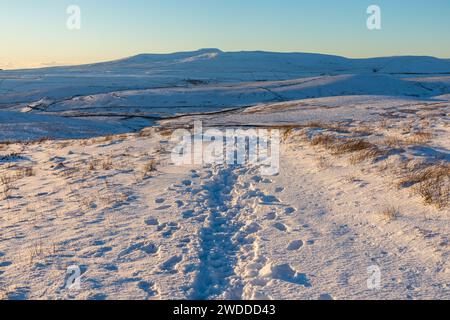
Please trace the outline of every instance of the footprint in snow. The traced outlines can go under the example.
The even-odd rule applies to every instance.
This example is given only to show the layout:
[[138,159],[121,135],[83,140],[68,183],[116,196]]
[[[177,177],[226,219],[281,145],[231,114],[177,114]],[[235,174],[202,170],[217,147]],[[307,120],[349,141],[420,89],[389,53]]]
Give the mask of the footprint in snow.
[[194,179],[201,177],[200,176],[196,170],[192,170],[191,173],[191,177]]
[[277,216],[276,212],[270,212],[266,215],[266,219],[269,220],[274,220],[278,217]]
[[153,243],[148,243],[140,248],[140,250],[146,253],[146,254],[153,255],[157,253],[159,249],[159,247]]
[[182,215],[183,219],[188,219],[194,217],[195,213],[193,210],[187,210],[183,212],[182,211]]
[[158,219],[154,218],[149,218],[145,220],[145,224],[148,225],[154,226],[159,224]]
[[165,202],[165,199],[163,198],[157,198],[155,201],[155,203],[160,204]]
[[192,181],[190,180],[186,180],[182,181],[182,184],[186,186],[191,186],[192,185]]
[[154,243],[148,242],[140,242],[131,245],[127,248],[121,251],[118,255],[119,259],[134,252],[135,251],[139,250],[147,254],[152,255],[157,253],[159,248]]
[[180,208],[184,206],[184,202],[180,200],[178,200],[174,203],[176,204],[178,208]]
[[112,251],[114,249],[111,247],[101,247],[95,252],[94,252],[92,256],[97,258],[102,257],[107,253]]
[[303,273],[301,273],[292,268],[292,266],[288,264],[275,265],[271,263],[267,265],[260,271],[260,275],[267,278],[277,279],[306,287],[312,287],[312,286],[307,276]]
[[163,205],[165,206],[161,206],[157,208],[155,209],[157,210],[165,210],[171,208],[171,205]]
[[286,209],[285,207],[285,211],[284,209],[285,214],[292,214],[297,211],[296,210],[296,209],[292,207],[287,207]]
[[288,231],[287,230],[286,224],[285,226],[283,223],[277,222],[278,223],[274,223],[272,226],[278,230],[284,232]]
[[153,297],[158,295],[158,291],[154,288],[154,284],[150,282],[144,281],[140,281],[137,285],[139,289],[143,290],[146,294],[147,292],[148,297]]
[[108,271],[117,271],[119,270],[117,266],[118,265],[112,264],[105,264],[101,266],[103,267],[102,268]]
[[11,265],[13,263],[9,261],[3,261],[5,262],[0,262],[0,267],[6,267]]
[[261,231],[261,226],[257,223],[255,222],[253,222],[243,227],[242,230],[243,230],[245,234],[249,235],[258,232],[260,229]]
[[272,183],[273,181],[267,178],[263,178],[259,176],[255,176],[250,179],[257,183],[264,183],[269,184],[267,183]]
[[276,203],[280,203],[280,200],[276,197],[272,195],[265,195],[261,197],[261,200],[262,204],[269,204]]
[[96,301],[100,301],[105,300],[109,297],[106,294],[102,293],[99,293],[91,295],[87,298],[87,300]]
[[179,263],[182,261],[182,257],[180,256],[173,256],[160,265],[160,269],[163,271],[174,271],[174,269],[178,263]]
[[304,242],[301,240],[297,240],[293,241],[288,245],[287,250],[292,251],[299,250],[302,246],[303,248]]
[[176,231],[180,229],[177,223],[173,222],[169,222],[171,223],[164,223],[159,225],[157,229],[158,232],[161,232],[161,235],[165,238],[171,238]]

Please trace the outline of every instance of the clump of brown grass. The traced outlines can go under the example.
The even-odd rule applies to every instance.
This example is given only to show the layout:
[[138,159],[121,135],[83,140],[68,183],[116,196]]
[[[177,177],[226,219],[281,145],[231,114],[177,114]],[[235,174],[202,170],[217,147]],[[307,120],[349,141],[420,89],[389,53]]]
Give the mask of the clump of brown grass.
[[169,129],[161,129],[159,132],[159,133],[161,136],[166,138],[171,136],[173,132],[173,130]]
[[387,206],[382,212],[382,214],[383,216],[386,221],[390,221],[394,220],[399,217],[400,213],[400,211],[398,207],[394,206]]
[[90,171],[92,171],[96,170],[97,167],[99,163],[99,161],[95,159],[90,159],[88,163],[87,168]]
[[71,142],[69,141],[61,141],[63,142],[59,142],[57,146],[61,149],[65,148],[71,145]]
[[282,142],[286,142],[294,133],[295,129],[296,128],[292,126],[290,127],[283,128]]
[[408,132],[410,135],[402,137],[396,136],[389,136],[384,139],[383,144],[393,148],[400,148],[403,146],[419,144],[424,144],[428,143],[432,139],[433,135],[432,133],[421,129],[414,132]]
[[310,121],[306,123],[305,126],[311,128],[324,128],[328,125],[320,121]]
[[404,134],[408,134],[412,132],[414,124],[413,122],[407,122],[409,123],[404,123],[401,127],[401,132]]
[[292,130],[291,129],[287,129],[285,130],[284,130],[282,138],[282,142],[283,142],[287,141],[292,134]]
[[349,133],[349,127],[344,123],[338,123],[340,122],[334,123],[326,123],[319,121],[310,121],[305,124],[305,127],[312,128],[326,129],[329,130],[338,132]]
[[103,162],[102,160],[101,166],[103,170],[110,170],[114,167],[113,166],[112,162],[111,157],[107,157]]
[[376,146],[369,142],[365,140],[361,139],[357,139],[349,138],[351,139],[346,139],[335,144],[332,147],[333,154],[338,155],[340,155],[348,153],[352,153],[373,148],[377,147]]
[[409,187],[414,186],[414,191],[422,197],[426,204],[433,204],[441,208],[447,207],[450,202],[450,164],[445,162],[441,162],[439,163],[431,164],[423,167],[412,169],[399,182],[399,187]]
[[450,175],[450,164],[443,162],[431,164],[419,166],[419,165],[412,167],[405,177],[402,178],[399,183],[399,186],[406,187],[410,186],[433,179],[447,177]]
[[426,204],[431,205],[435,205],[439,208],[444,208],[450,205],[450,176],[448,175],[446,176],[442,176],[429,179],[420,183],[414,188],[417,193],[421,196]]
[[363,150],[362,150],[351,156],[349,160],[351,164],[355,165],[362,162],[369,160],[372,161],[379,157],[380,157],[386,154],[386,152],[381,150],[377,147],[373,147]]
[[427,131],[425,131],[421,129],[421,130],[418,131],[413,133],[406,139],[407,141],[408,142],[412,144],[424,144],[429,143],[433,136],[433,134]]
[[323,170],[327,169],[331,167],[331,163],[328,160],[328,159],[323,156],[321,156],[316,159],[318,168],[322,170]]
[[379,127],[382,129],[387,129],[389,126],[389,121],[388,119],[384,119],[379,122]]
[[367,136],[372,134],[373,132],[373,131],[370,126],[366,125],[359,125],[359,126],[351,128],[351,132],[356,134],[360,136]]
[[327,134],[317,134],[319,135],[315,135],[310,141],[311,145],[316,146],[322,146],[326,148],[329,148],[337,142],[337,138],[331,135]]
[[155,160],[151,160],[145,164],[143,168],[144,176],[144,177],[148,177],[152,175],[152,173],[156,172],[157,170],[157,163]]
[[50,141],[51,140],[53,139],[50,137],[42,137],[37,139],[36,139],[29,142],[31,144],[38,144]]
[[25,167],[21,167],[17,172],[17,177],[20,179],[26,177],[30,177],[35,175],[35,171],[34,171],[33,167],[29,166]]
[[391,148],[400,148],[402,145],[403,140],[396,136],[389,136],[385,138],[382,143],[383,144]]
[[140,130],[138,134],[138,137],[148,137],[152,135],[152,130],[149,128],[145,128],[141,130]]
[[351,153],[366,151],[365,153],[362,153],[353,159],[353,162],[357,163],[357,160],[363,160],[372,156],[374,157],[381,153],[376,145],[373,144],[366,140],[357,138],[342,138],[340,139],[334,136],[327,134],[318,134],[310,140],[311,145],[316,146],[321,146],[331,151],[333,155],[341,155]]
[[12,190],[13,190],[13,186],[12,184],[14,181],[13,177],[9,175],[2,175],[1,177],[0,175],[0,180],[2,187],[2,191],[3,197],[5,200],[10,198]]

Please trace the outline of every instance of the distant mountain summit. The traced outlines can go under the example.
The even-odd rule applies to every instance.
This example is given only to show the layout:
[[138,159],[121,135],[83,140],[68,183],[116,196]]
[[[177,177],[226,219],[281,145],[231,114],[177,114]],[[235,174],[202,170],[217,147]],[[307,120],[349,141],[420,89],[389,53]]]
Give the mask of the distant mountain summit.
[[[79,97],[85,97],[81,104],[83,107],[97,105],[100,109],[105,105],[140,107],[157,106],[165,110],[166,105],[175,106],[188,104],[192,106],[215,105],[240,105],[244,103],[248,105],[263,102],[345,95],[379,95],[421,97],[429,97],[447,95],[450,91],[450,60],[424,56],[408,56],[355,59],[331,55],[311,53],[284,53],[257,51],[226,52],[212,48],[206,48],[195,51],[160,54],[141,54],[113,61],[85,65],[24,70],[1,71],[0,108],[24,104],[24,111],[37,102],[36,110],[47,110],[49,106],[56,106],[56,101],[69,100],[77,105]],[[124,91],[130,91],[125,99],[119,93]],[[230,94],[234,97],[227,100],[223,96]],[[107,98],[96,96],[106,94]],[[235,86],[234,91],[229,86]]]
[[151,74],[165,72],[191,72],[195,74],[203,73],[204,77],[212,76],[222,78],[233,78],[233,74],[253,74],[255,79],[269,80],[272,78],[277,80],[297,78],[307,75],[368,74],[372,73],[395,74],[450,74],[450,59],[442,59],[425,56],[401,56],[359,59],[353,59],[332,55],[312,53],[285,53],[258,51],[225,52],[215,48],[206,48],[195,51],[170,53],[166,54],[141,54],[117,60],[78,66],[46,68],[56,71],[71,72],[97,72],[143,74]]

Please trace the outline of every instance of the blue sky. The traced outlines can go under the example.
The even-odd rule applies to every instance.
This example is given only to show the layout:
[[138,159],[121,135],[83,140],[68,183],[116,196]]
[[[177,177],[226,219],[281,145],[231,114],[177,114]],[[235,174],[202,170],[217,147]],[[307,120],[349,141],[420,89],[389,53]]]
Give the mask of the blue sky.
[[[219,48],[226,51],[253,50],[315,52],[341,55],[351,57],[365,57],[399,55],[428,55],[450,58],[450,0],[426,0],[317,0],[313,1],[293,0],[72,0],[0,0],[0,38],[2,45],[0,52],[0,68],[8,68],[60,64],[83,63],[113,59],[140,53],[185,51],[201,48]],[[382,12],[382,31],[369,31],[366,27],[366,8],[372,4],[380,5]],[[71,31],[66,28],[67,6],[73,4],[81,8],[81,30]]]

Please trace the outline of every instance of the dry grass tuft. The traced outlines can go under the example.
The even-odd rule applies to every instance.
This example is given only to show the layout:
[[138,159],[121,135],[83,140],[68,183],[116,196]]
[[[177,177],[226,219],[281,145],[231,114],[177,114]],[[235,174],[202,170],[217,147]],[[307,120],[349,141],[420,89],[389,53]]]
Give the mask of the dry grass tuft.
[[385,208],[382,213],[385,220],[388,221],[392,221],[399,217],[400,213],[400,211],[398,207],[393,206],[389,206]]
[[320,170],[324,170],[330,168],[331,166],[330,160],[329,162],[328,159],[323,156],[321,156],[316,159],[317,165]]
[[433,179],[440,179],[444,177],[450,177],[450,163],[441,162],[439,163],[431,164],[424,166],[417,165],[410,168],[410,172],[407,173],[405,177],[400,180],[399,185],[401,187],[409,187],[414,185],[420,183]]
[[425,144],[429,143],[433,136],[433,134],[427,131],[422,130],[418,130],[418,131],[410,133],[409,134],[409,135],[404,137],[394,136],[389,136],[384,139],[383,144],[393,148],[400,148],[404,146],[412,145]]
[[426,204],[433,204],[440,208],[443,208],[448,206],[450,202],[450,164],[445,162],[439,162],[441,163],[431,164],[424,167],[415,168],[411,168],[409,172],[399,181],[399,187],[409,187],[414,186],[414,191],[422,197]]
[[2,175],[4,176],[0,176],[0,180],[2,187],[1,191],[3,196],[3,199],[6,200],[10,198],[12,190],[14,189],[13,184],[14,180],[15,181],[13,177],[9,175]]
[[107,157],[103,162],[102,160],[101,166],[103,170],[111,170],[113,168],[113,164],[111,158],[112,157]]
[[386,154],[386,152],[381,150],[377,147],[371,147],[371,148],[363,150],[362,150],[351,156],[349,160],[351,164],[355,165],[362,162],[370,160],[371,161],[375,160],[377,158],[382,156]]
[[340,155],[348,153],[352,153],[356,152],[373,148],[376,148],[376,146],[369,142],[365,140],[361,139],[356,139],[350,138],[352,139],[345,139],[345,140],[341,142],[341,141],[332,146],[333,151],[332,149],[334,155]]
[[337,142],[337,138],[331,135],[327,134],[320,134],[313,137],[310,142],[312,146],[322,146],[326,148],[328,148],[333,145]]
[[348,124],[344,123],[338,123],[340,122],[334,123],[326,123],[319,121],[310,121],[305,124],[305,127],[312,128],[325,129],[337,132],[347,133],[351,132],[349,130]]
[[331,150],[334,155],[342,155],[348,153],[353,153],[359,151],[375,148],[377,147],[375,145],[363,139],[349,138],[344,138],[340,139],[328,134],[320,134],[313,137],[310,142],[314,146],[322,146],[327,149]]
[[149,162],[144,165],[143,170],[144,174],[144,178],[149,177],[155,172],[157,171],[157,162],[154,160],[150,160]]
[[35,171],[34,171],[33,167],[29,166],[25,167],[22,167],[18,169],[17,174],[18,179],[20,179],[26,177],[30,177],[35,175]]
[[429,132],[421,130],[418,131],[413,133],[405,140],[411,144],[424,144],[429,143],[433,136],[433,134]]
[[89,171],[95,171],[99,164],[99,161],[95,159],[92,158],[88,161],[87,168]]
[[387,146],[391,148],[400,148],[402,145],[403,140],[396,136],[390,136],[386,137],[382,143],[382,144]]
[[147,137],[152,136],[152,130],[149,128],[145,128],[140,131],[139,130],[138,137]]

